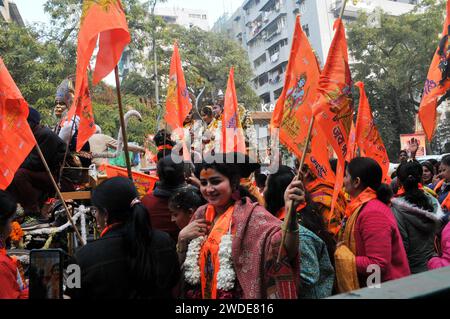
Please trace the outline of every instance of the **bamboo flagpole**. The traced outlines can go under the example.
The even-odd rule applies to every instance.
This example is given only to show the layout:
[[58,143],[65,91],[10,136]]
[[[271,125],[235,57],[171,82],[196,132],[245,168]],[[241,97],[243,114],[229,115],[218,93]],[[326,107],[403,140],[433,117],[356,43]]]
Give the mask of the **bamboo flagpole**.
[[346,5],[348,0],[343,0],[343,3],[340,13],[339,17],[341,20],[344,13]]
[[72,219],[72,214],[71,214],[69,209],[66,204],[58,186],[50,170],[40,147],[36,141],[36,148],[41,159],[48,174],[57,193],[57,195],[61,201],[67,214],[69,222],[70,222],[75,231],[77,237],[82,245],[86,244],[83,239],[79,231],[76,227]]
[[115,74],[116,88],[118,100],[119,110],[120,122],[122,129],[122,134],[123,144],[125,156],[127,167],[128,176],[132,181],[132,176],[131,165],[128,148],[128,143],[126,130],[124,116],[121,96],[120,87],[120,83],[118,67],[116,64],[115,69]]
[[[285,243],[287,228],[290,223],[291,218],[295,217],[296,208],[293,201],[291,199],[287,204],[287,214],[284,220],[282,230],[282,238],[278,253],[277,262],[278,263],[280,262],[281,254],[283,247]],[[314,116],[312,116],[309,125],[308,132],[305,145],[303,151],[297,174],[295,180],[302,178],[303,174],[303,167],[311,139],[313,125],[314,123]]]

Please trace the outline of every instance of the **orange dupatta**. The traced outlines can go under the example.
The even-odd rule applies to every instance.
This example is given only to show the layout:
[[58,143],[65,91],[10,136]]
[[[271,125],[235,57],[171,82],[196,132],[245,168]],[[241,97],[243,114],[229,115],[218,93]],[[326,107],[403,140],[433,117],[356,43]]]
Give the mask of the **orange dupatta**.
[[[200,267],[201,279],[202,299],[217,299],[217,275],[220,266],[218,253],[219,251],[219,247],[223,235],[227,234],[230,230],[234,205],[232,205],[219,217],[211,230],[200,251]],[[216,215],[215,209],[212,205],[208,205],[205,215],[206,221],[213,222]]]
[[[449,193],[444,200],[441,205],[441,207],[447,209],[447,211],[450,211],[450,193]],[[444,183],[444,180],[440,180],[442,181],[439,181],[434,190],[437,193],[440,189]]]
[[346,217],[343,222],[343,225],[339,233],[339,242],[344,243],[335,250],[335,264],[337,284],[338,291],[341,293],[355,290],[360,288],[357,274],[356,263],[356,242],[354,233],[357,219],[362,208],[369,201],[377,198],[375,191],[370,188],[367,188],[362,192],[347,205],[346,212]]

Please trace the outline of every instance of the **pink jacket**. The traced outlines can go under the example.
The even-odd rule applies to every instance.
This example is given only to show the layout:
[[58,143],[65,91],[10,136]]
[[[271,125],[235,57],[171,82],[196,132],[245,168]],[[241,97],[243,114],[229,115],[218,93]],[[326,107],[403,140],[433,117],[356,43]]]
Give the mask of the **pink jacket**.
[[441,239],[441,245],[442,255],[439,257],[434,257],[429,260],[427,265],[430,270],[448,266],[450,266],[450,221],[445,227],[442,232]]
[[358,275],[360,279],[360,283],[362,287],[366,287],[366,278],[374,272],[370,270],[369,265],[376,265],[380,267],[381,273],[381,282],[396,279],[410,275],[410,270],[407,257],[395,217],[389,207],[380,201],[376,199],[370,201],[364,206],[359,215],[355,225],[356,255],[356,263]]

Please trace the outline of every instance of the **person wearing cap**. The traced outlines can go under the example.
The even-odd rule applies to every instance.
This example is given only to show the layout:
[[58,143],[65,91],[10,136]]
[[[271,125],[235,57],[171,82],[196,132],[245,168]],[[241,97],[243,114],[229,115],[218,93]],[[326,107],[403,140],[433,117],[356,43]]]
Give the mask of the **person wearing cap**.
[[[50,194],[55,192],[54,187],[36,148],[36,146],[30,153],[17,171],[11,184],[7,189],[21,205],[24,209],[25,214],[29,216],[42,217],[40,211],[40,201],[45,194]],[[53,175],[57,176],[65,154],[66,145],[53,131],[46,127],[40,125],[41,115],[34,107],[29,107],[29,114],[27,120],[36,140]]]
[[[281,250],[280,263],[276,263],[282,236],[281,221],[256,202],[249,192],[240,185],[240,178],[246,178],[261,166],[243,154],[229,153],[206,157],[203,162],[196,167],[196,174],[200,181],[200,190],[207,203],[196,210],[190,223],[179,233],[177,249],[180,262],[184,262],[185,297],[191,299],[259,299],[278,298],[282,299],[297,298],[297,289],[299,277],[298,232],[299,228],[295,217],[286,227],[286,241]],[[290,200],[304,201],[304,194],[299,187],[293,187],[287,191]]]

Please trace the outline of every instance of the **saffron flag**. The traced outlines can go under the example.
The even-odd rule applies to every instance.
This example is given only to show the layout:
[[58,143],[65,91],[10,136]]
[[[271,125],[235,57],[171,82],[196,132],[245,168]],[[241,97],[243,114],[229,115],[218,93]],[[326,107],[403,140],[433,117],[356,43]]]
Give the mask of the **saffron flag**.
[[356,129],[354,121],[352,119],[351,127],[349,135],[348,144],[348,151],[346,157],[346,161],[349,162],[354,158],[356,157],[357,153],[357,148],[356,133]]
[[438,105],[438,97],[446,93],[446,92],[450,87],[450,83],[449,79],[450,75],[450,49],[449,44],[450,22],[450,0],[447,0],[447,13],[443,28],[442,35],[439,45],[433,57],[424,86],[423,94],[419,110],[419,118],[429,141],[431,141],[435,130],[437,113],[435,112]]
[[27,120],[29,110],[27,102],[24,99],[1,58],[0,59],[0,189],[5,190],[13,179],[15,173],[36,144],[36,141]]
[[90,101],[88,90],[88,83],[87,72],[93,52],[98,42],[99,45],[93,77],[93,84],[95,85],[111,72],[116,66],[126,45],[130,42],[130,36],[124,11],[120,0],[88,1],[83,1],[83,8],[78,39],[76,81],[74,102],[68,114],[68,119],[72,119],[75,116],[79,116],[80,120],[79,124],[76,148],[78,152],[82,147],[95,132],[94,118]]
[[234,68],[231,66],[224,101],[224,107],[222,119],[222,153],[236,152],[244,154],[246,153],[245,140],[239,115],[239,111],[237,98],[234,79]]
[[[312,117],[312,106],[316,99],[317,95],[318,83],[320,75],[320,69],[315,56],[308,39],[301,27],[299,15],[297,15],[290,56],[285,76],[285,80],[283,90],[277,102],[272,116],[271,125],[273,139],[279,138],[281,142],[299,158],[301,158],[306,142],[309,124]],[[310,151],[305,158],[305,162],[317,177],[334,183],[334,174],[330,166],[327,148],[327,142],[320,128],[314,127],[312,133]]]
[[319,125],[336,153],[341,165],[343,165],[348,151],[348,139],[351,127],[353,112],[353,98],[351,93],[352,81],[348,61],[348,53],[344,26],[341,19],[337,19],[334,26],[336,31],[331,45],[325,66],[319,81],[319,97],[313,107],[313,112]]
[[383,142],[376,126],[375,125],[372,113],[364,87],[364,83],[358,82],[354,85],[359,88],[360,96],[358,114],[356,124],[356,134],[355,132],[356,141],[361,151],[362,156],[373,158],[381,166],[383,173],[383,179],[389,179],[388,173],[389,167],[389,158]]
[[166,113],[164,118],[166,122],[171,128],[173,130],[178,130],[181,141],[184,139],[183,123],[186,117],[192,108],[192,105],[189,98],[189,93],[186,84],[184,74],[182,68],[181,61],[177,44],[175,42],[170,66],[169,81],[166,102]]
[[[132,178],[140,197],[142,197],[151,192],[152,192],[156,183],[160,179],[156,176],[148,175],[143,173],[132,171]],[[128,172],[126,168],[124,168],[108,164],[103,164],[99,169],[106,172],[107,177],[110,178],[120,176],[128,178]]]

